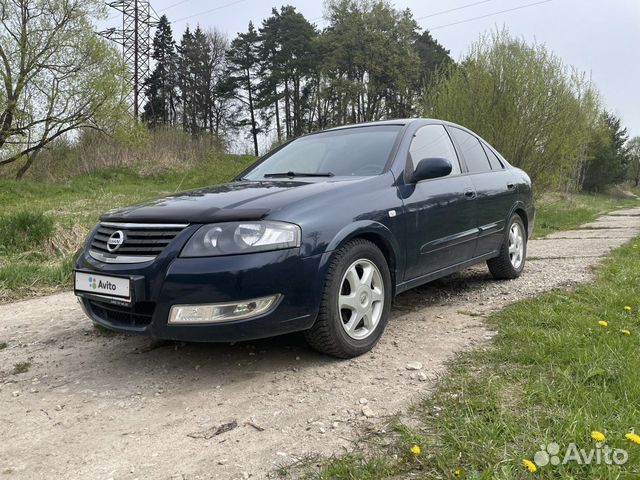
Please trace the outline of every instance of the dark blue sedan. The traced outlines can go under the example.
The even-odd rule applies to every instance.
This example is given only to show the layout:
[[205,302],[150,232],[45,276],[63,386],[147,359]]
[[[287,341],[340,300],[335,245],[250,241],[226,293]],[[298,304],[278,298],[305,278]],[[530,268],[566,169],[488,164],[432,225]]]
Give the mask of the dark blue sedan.
[[337,128],[295,139],[268,153],[230,183],[187,192],[106,213],[90,234],[75,267],[75,292],[90,319],[110,329],[166,339],[214,342],[248,340],[303,330],[310,345],[322,352],[342,358],[357,356],[373,348],[385,329],[394,295],[485,260],[495,279],[511,279],[520,276],[525,264],[527,240],[532,232],[535,216],[530,179],[525,172],[510,165],[493,147],[465,127],[437,120],[413,119],[378,122]]

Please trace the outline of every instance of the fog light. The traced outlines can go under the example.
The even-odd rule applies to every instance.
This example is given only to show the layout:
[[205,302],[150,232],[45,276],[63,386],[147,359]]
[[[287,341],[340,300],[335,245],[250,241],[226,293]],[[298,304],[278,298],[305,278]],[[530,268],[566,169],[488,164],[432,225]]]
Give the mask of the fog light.
[[230,303],[224,303],[193,305],[176,305],[171,308],[169,319],[169,324],[190,324],[213,323],[239,320],[261,315],[269,310],[279,299],[280,295],[273,295],[265,297]]

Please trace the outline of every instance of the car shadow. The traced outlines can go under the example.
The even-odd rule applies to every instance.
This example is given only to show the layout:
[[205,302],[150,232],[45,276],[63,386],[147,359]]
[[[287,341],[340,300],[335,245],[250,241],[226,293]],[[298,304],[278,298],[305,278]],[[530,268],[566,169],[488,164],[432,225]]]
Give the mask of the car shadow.
[[[329,366],[338,367],[364,364],[376,355],[375,349],[372,353],[350,360],[342,360],[319,354],[307,346],[301,333],[297,333],[259,340],[223,344],[209,343],[163,341],[123,334],[115,334],[100,329],[86,328],[80,332],[82,336],[79,355],[70,355],[60,372],[75,370],[85,387],[112,390],[114,394],[119,391],[141,390],[149,394],[178,394],[205,389],[223,389],[230,386],[250,391],[256,378],[265,376],[276,378],[294,377],[308,370],[316,369],[320,373]],[[483,269],[476,268],[452,275],[401,294],[396,297],[387,334],[394,329],[394,320],[401,321],[410,317],[409,312],[448,303],[475,290],[488,280],[489,274]]]

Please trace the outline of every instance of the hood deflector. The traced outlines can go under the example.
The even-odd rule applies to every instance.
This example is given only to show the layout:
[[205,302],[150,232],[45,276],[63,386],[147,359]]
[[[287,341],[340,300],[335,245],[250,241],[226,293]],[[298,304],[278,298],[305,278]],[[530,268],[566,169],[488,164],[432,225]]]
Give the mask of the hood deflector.
[[240,221],[261,220],[267,215],[269,209],[258,208],[250,209],[226,208],[220,208],[216,207],[200,211],[195,209],[191,213],[188,209],[180,208],[173,209],[170,205],[162,208],[147,207],[118,210],[105,214],[100,217],[101,221],[121,222],[164,223],[176,222],[189,223],[211,223],[235,221]]

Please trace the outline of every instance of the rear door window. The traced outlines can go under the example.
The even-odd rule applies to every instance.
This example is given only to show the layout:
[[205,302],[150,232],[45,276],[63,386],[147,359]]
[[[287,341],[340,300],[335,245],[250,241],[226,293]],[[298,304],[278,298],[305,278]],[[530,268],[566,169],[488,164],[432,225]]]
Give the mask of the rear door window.
[[457,144],[466,163],[470,173],[477,173],[490,171],[491,167],[489,160],[478,138],[461,129],[454,127],[450,128],[451,133]]

